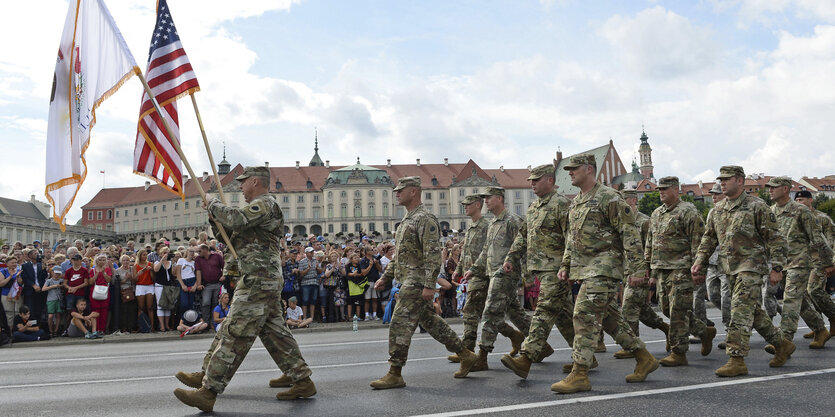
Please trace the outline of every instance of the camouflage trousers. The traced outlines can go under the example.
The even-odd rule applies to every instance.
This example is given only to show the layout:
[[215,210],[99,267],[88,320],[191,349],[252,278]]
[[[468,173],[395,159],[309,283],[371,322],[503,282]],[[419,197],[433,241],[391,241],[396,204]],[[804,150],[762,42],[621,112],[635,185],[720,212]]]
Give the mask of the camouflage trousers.
[[768,275],[763,277],[763,282],[762,299],[763,307],[768,316],[772,318],[778,314],[782,314],[781,308],[777,299],[777,294],[782,286],[782,282],[775,284],[770,283]]
[[463,350],[463,344],[456,334],[440,316],[435,313],[433,302],[424,300],[421,295],[423,286],[413,286],[407,287],[403,286],[399,293],[399,298],[394,309],[389,329],[389,361],[392,366],[403,367],[407,360],[412,335],[419,324],[436,340],[443,344],[451,352],[457,353]]
[[662,310],[670,319],[669,341],[673,351],[679,353],[686,353],[689,348],[689,334],[701,337],[706,329],[705,323],[695,317],[693,313],[693,297],[694,285],[690,271],[686,269],[659,269],[651,271],[658,282],[660,306]]
[[518,280],[515,276],[508,276],[504,274],[500,274],[493,277],[488,288],[487,298],[483,313],[484,323],[479,344],[480,349],[491,353],[498,333],[505,333],[509,327],[505,319],[507,317],[523,334],[527,336],[531,321],[529,317],[525,312],[517,296]]
[[814,309],[811,298],[807,292],[808,283],[811,270],[810,268],[791,268],[785,272],[785,286],[782,311],[780,325],[780,329],[786,339],[792,340],[796,332],[800,316],[813,331],[817,331],[825,328],[825,325],[819,313]]
[[650,286],[646,284],[635,286],[629,286],[628,284],[624,286],[622,309],[621,313],[624,319],[630,326],[635,335],[639,335],[639,321],[651,328],[656,329],[663,325],[663,319],[654,312],[649,304],[648,297]]
[[699,284],[694,284],[693,301],[693,313],[695,317],[703,322],[707,323],[708,319],[706,313],[706,306],[707,290],[706,281]]
[[530,271],[540,278],[540,291],[537,302],[537,307],[531,321],[529,332],[521,348],[521,352],[531,359],[539,357],[548,339],[552,327],[556,324],[560,333],[571,347],[575,337],[573,318],[573,303],[571,285],[568,281],[562,281],[557,278],[557,271]]
[[779,329],[773,325],[771,319],[761,307],[761,293],[763,284],[762,275],[752,272],[741,272],[735,275],[727,275],[728,281],[732,289],[731,312],[731,318],[727,329],[726,344],[726,353],[733,357],[742,357],[747,356],[749,349],[749,342],[753,327],[768,343],[778,346],[782,339],[782,335]]
[[708,268],[706,279],[706,285],[708,293],[708,297],[715,307],[721,310],[722,322],[726,328],[730,321],[731,290],[726,275],[721,273],[716,266],[711,265]]
[[572,359],[578,365],[591,366],[595,349],[602,328],[607,333],[626,351],[633,352],[645,347],[644,343],[633,333],[631,328],[621,316],[619,306],[617,302],[617,295],[620,285],[620,280],[612,278],[599,276],[583,280],[574,306],[573,319],[575,335],[573,345]]
[[[481,320],[487,298],[488,289],[486,285],[479,284],[475,289],[467,287],[467,294],[465,303],[462,309],[464,329],[462,339],[462,344],[468,349],[474,351],[477,338],[478,327]],[[472,280],[469,282],[472,284]]]
[[835,303],[826,291],[825,289],[827,277],[822,269],[815,269],[810,276],[807,288],[807,292],[814,307],[824,316],[828,317],[831,325],[835,322]]
[[282,280],[249,275],[239,280],[228,314],[212,344],[211,355],[204,361],[205,375],[203,381],[203,387],[220,394],[226,387],[250,349],[256,338],[260,337],[266,349],[278,367],[295,381],[311,376],[311,371],[303,359],[297,343],[285,323],[280,299]]

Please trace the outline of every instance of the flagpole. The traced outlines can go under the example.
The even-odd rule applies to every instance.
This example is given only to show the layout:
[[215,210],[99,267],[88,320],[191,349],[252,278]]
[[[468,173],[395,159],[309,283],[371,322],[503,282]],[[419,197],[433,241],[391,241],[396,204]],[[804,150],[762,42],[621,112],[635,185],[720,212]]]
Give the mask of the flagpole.
[[[145,78],[141,72],[136,73],[143,85],[145,91],[157,112],[170,139],[190,175],[193,179],[197,178],[188,161],[180,145],[179,141],[172,131],[162,113],[158,103]],[[225,243],[234,257],[238,260],[238,255],[221,223],[215,222]],[[209,203],[208,202],[206,194],[201,185],[197,183],[197,188],[205,204]],[[185,190],[185,184],[182,184],[184,192]]]
[[222,203],[226,205],[227,203],[218,174],[209,143],[204,128],[194,94],[190,94],[191,99],[202,136],[204,144],[211,166],[216,185],[218,189],[218,193]]

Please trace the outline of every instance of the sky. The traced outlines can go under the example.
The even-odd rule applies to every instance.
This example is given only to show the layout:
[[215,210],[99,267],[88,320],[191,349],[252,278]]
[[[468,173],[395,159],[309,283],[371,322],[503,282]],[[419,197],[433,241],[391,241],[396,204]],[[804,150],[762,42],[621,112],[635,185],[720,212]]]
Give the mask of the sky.
[[[835,3],[830,0],[686,0],[678,1],[482,0],[474,1],[294,0],[169,0],[169,7],[202,89],[195,95],[217,163],[224,145],[231,164],[285,166],[309,162],[317,129],[321,156],[335,165],[350,165],[359,157],[364,164],[432,162],[474,160],[484,168],[520,168],[552,161],[558,148],[568,155],[599,146],[612,139],[626,166],[636,154],[642,127],[650,138],[656,177],[676,175],[686,182],[714,179],[720,165],[739,164],[749,173],[818,177],[835,173],[832,135],[835,130]],[[0,196],[27,201],[32,194],[43,202],[47,120],[54,59],[68,7],[67,0],[5,2],[0,20],[0,112],[0,143],[3,149]],[[78,221],[81,207],[103,187],[141,186],[145,180],[131,171],[142,85],[135,77],[99,107],[87,157],[89,171],[67,223]],[[139,66],[144,70],[155,17],[155,0],[109,0],[107,4]],[[211,170],[189,99],[179,101],[181,142],[196,173]]]

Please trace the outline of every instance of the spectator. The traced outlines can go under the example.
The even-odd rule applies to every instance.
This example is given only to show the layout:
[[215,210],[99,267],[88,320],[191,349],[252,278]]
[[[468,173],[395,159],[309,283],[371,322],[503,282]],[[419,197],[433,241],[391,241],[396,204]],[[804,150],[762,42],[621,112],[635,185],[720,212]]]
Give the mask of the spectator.
[[119,296],[121,301],[118,320],[119,334],[129,334],[137,327],[137,309],[136,282],[135,273],[128,255],[122,255],[120,259],[121,266],[114,272],[114,277],[118,282]]
[[197,280],[195,272],[195,263],[194,259],[195,251],[195,247],[190,247],[185,250],[185,256],[178,260],[174,269],[175,275],[180,286],[179,305],[179,311],[181,316],[186,310],[190,310],[194,308],[195,296],[197,289]]
[[74,306],[70,313],[71,321],[67,331],[67,337],[83,337],[90,339],[100,338],[96,325],[97,321],[98,313],[92,312],[87,312],[87,301],[83,298],[77,298]]
[[216,332],[220,331],[221,325],[227,316],[229,312],[229,303],[230,297],[228,293],[224,292],[219,297],[219,303],[213,310],[212,314],[213,318],[214,328]]
[[[78,248],[73,247],[69,247],[66,252],[66,259],[61,264],[62,270],[65,272],[72,267],[72,259],[74,255],[79,254]],[[68,310],[73,308],[75,307],[68,307]]]
[[[99,254],[95,259],[95,266],[91,272],[88,286],[92,288],[95,286],[102,286],[109,287],[113,274],[112,269],[107,264],[107,257],[103,254]],[[97,313],[95,319],[95,329],[101,329],[92,331],[97,337],[101,337],[105,332],[110,303],[110,292],[108,289],[107,296],[104,300],[96,300],[91,293],[89,304],[93,313]]]
[[305,316],[302,308],[298,306],[296,297],[292,297],[287,300],[288,306],[286,310],[286,323],[290,329],[308,327],[313,320],[313,319]]
[[298,272],[297,275],[300,279],[302,299],[302,306],[305,311],[305,317],[312,317],[315,313],[315,306],[318,299],[319,276],[321,269],[318,263],[314,258],[314,250],[311,246],[304,249],[305,257],[300,260],[297,267]]
[[540,291],[540,282],[538,276],[534,276],[531,283],[529,279],[525,281],[524,285],[525,289],[525,297],[529,305],[531,310],[535,311],[537,306],[537,302]]
[[199,247],[199,256],[195,257],[194,265],[196,280],[197,290],[201,292],[201,307],[202,317],[208,317],[218,303],[218,296],[221,285],[226,279],[223,275],[224,261],[223,255],[216,251],[212,251],[206,243]]
[[[20,298],[19,287],[22,281],[18,268],[18,260],[13,256],[7,258],[6,263],[6,268],[1,269],[2,277],[0,280],[0,289],[2,304],[7,320],[6,326],[13,328],[13,321],[23,303]],[[12,296],[12,290],[15,286],[17,282],[18,293]]]
[[170,253],[170,249],[166,246],[161,246],[158,256],[161,259],[154,263],[153,269],[154,273],[154,289],[157,306],[158,331],[165,332],[172,330],[168,323],[171,313],[171,309],[160,306],[160,299],[162,298],[164,287],[177,283],[173,273],[173,262],[174,254]]
[[[177,331],[181,332],[180,338],[188,334],[197,334],[201,333],[207,329],[208,325],[199,315],[195,310],[191,309],[184,311],[177,327]],[[192,252],[194,248],[189,248]]]
[[133,268],[136,286],[135,296],[136,296],[138,312],[137,317],[145,312],[150,323],[153,323],[154,313],[154,308],[155,286],[152,271],[153,265],[147,259],[147,252],[144,250],[140,250],[136,257],[136,261]]
[[63,310],[61,303],[61,291],[63,287],[64,277],[61,266],[55,266],[52,270],[52,276],[46,280],[42,291],[46,292],[47,296],[46,304],[48,317],[47,318],[47,323],[50,336],[54,337],[58,336],[61,320],[61,314]]
[[[348,311],[347,319],[351,320],[355,315],[360,316],[359,308],[360,304],[364,298],[365,288],[368,284],[362,273],[360,266],[360,260],[358,255],[354,253],[350,257],[350,263],[346,268],[346,274],[348,278],[348,295],[347,299]],[[364,319],[359,316],[360,320]]]
[[322,282],[322,288],[324,293],[321,304],[322,322],[328,322],[328,316],[331,322],[334,321],[336,310],[334,303],[334,292],[343,273],[337,253],[333,252],[323,266],[324,270]]
[[361,272],[367,284],[364,294],[365,305],[364,303],[365,320],[379,320],[378,316],[379,294],[374,285],[379,278],[382,271],[382,267],[380,263],[381,255],[377,255],[372,245],[369,245],[362,248],[364,256],[360,262],[360,266]]
[[49,275],[42,263],[42,256],[38,249],[31,249],[23,251],[25,261],[21,266],[21,275],[23,282],[22,286],[23,294],[23,302],[29,308],[30,316],[39,325],[43,322],[42,314],[45,310],[46,304],[46,298],[41,289]]
[[298,253],[296,249],[292,249],[288,253],[284,253],[283,275],[284,279],[284,285],[282,291],[282,300],[286,300],[291,297],[296,296],[299,289],[299,282],[296,278],[297,269],[298,265],[296,261],[296,256]]
[[83,265],[82,258],[79,253],[75,253],[71,260],[71,267],[64,272],[64,284],[66,292],[65,298],[67,310],[70,311],[75,308],[77,299],[81,298],[86,299],[87,293],[86,289],[88,285],[88,280],[90,273]]
[[35,320],[30,320],[30,309],[24,304],[20,309],[18,314],[14,317],[13,326],[13,340],[17,342],[31,341],[48,340],[49,337],[44,330],[40,329]]

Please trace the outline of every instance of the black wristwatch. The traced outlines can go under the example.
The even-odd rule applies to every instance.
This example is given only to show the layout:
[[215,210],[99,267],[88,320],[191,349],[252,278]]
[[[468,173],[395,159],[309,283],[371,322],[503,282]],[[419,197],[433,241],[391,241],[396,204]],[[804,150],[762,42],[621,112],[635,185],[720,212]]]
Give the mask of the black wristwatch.
[[773,266],[772,269],[772,271],[780,273],[783,271],[783,267],[781,266]]

